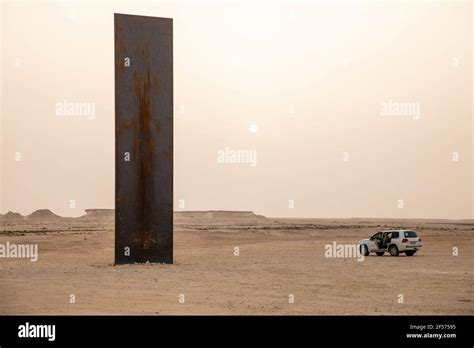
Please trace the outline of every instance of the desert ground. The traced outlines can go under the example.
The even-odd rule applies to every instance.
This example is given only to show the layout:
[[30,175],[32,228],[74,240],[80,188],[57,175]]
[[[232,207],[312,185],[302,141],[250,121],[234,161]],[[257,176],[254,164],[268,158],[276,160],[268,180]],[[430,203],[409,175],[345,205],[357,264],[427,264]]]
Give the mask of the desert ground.
[[[34,263],[28,259],[0,258],[0,314],[71,314],[193,315],[202,314],[261,315],[428,314],[474,314],[474,220],[402,220],[380,219],[285,219],[267,218],[248,212],[199,212],[175,213],[174,265],[149,264],[114,266],[114,210],[90,210],[81,218],[61,218],[46,210],[40,210],[26,217],[11,212],[0,217],[0,243],[38,244],[40,258]],[[354,243],[369,236],[378,230],[391,228],[415,229],[422,239],[423,249],[413,257],[369,256],[359,263],[356,258],[325,258],[325,244]],[[453,247],[458,247],[459,255],[453,256]],[[234,255],[238,246],[239,256]]]

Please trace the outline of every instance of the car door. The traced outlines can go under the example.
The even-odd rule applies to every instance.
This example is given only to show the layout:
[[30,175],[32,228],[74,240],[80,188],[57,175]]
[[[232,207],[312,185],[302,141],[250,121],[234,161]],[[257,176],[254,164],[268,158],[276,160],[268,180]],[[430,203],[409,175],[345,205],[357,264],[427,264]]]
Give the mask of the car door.
[[378,246],[378,238],[382,237],[381,236],[381,232],[377,232],[371,236],[369,240],[368,246],[369,252],[372,252],[379,249]]

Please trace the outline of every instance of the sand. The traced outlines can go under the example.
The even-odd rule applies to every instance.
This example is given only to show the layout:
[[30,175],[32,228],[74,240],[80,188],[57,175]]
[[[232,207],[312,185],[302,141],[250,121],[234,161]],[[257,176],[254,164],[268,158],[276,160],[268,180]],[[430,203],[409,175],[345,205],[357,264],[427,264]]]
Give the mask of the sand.
[[[239,218],[239,214],[215,212],[177,215],[175,222],[175,263],[171,265],[113,265],[114,229],[113,212],[91,210],[82,218],[51,218],[50,214],[35,214],[35,218],[0,219],[0,243],[38,243],[39,259],[34,263],[28,259],[0,258],[0,314],[127,314],[166,315],[170,314],[319,315],[354,314],[436,314],[474,314],[474,255],[474,221],[423,220],[329,219],[273,219],[246,213]],[[413,257],[369,256],[359,263],[356,258],[328,258],[324,256],[326,243],[355,243],[378,230],[400,227],[415,229],[422,239],[423,249]],[[453,256],[453,247],[459,248],[459,256]],[[235,256],[235,247],[239,247],[239,256]]]

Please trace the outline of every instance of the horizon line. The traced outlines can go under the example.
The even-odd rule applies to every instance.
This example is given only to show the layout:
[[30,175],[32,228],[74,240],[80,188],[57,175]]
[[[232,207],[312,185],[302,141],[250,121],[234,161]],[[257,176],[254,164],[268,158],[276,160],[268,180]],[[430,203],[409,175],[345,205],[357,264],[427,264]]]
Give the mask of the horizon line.
[[[248,213],[252,213],[257,216],[262,216],[267,219],[323,219],[327,220],[332,219],[363,219],[386,220],[446,220],[455,221],[470,220],[474,220],[474,217],[462,218],[434,218],[404,217],[332,217],[315,217],[293,216],[295,217],[287,216],[268,216],[254,212],[253,210],[236,210],[214,209],[210,209],[206,210],[173,210],[173,213],[189,213],[212,212],[227,212]],[[0,214],[0,218],[9,213],[19,214],[23,217],[28,217],[34,213],[40,211],[48,211],[57,216],[61,218],[69,218],[73,219],[80,218],[86,216],[88,210],[106,210],[115,211],[115,208],[87,208],[83,210],[85,214],[78,216],[63,216],[56,213],[48,208],[35,209],[31,214],[24,215],[21,213],[10,210],[9,209],[6,213]]]

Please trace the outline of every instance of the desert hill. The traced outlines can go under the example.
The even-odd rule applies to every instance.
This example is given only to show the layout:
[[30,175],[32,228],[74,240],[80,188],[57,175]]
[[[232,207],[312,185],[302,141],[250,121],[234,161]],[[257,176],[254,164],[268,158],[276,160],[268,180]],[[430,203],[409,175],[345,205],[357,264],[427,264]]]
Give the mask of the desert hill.
[[114,217],[114,209],[87,209],[85,210],[86,214],[79,217],[81,219],[89,220],[96,219],[113,219]]
[[1,219],[4,220],[23,220],[24,218],[20,213],[12,212],[13,211],[8,211],[6,214],[1,216]]
[[36,220],[44,220],[59,219],[62,217],[52,212],[51,210],[47,209],[40,209],[35,211],[26,217],[27,219]]

